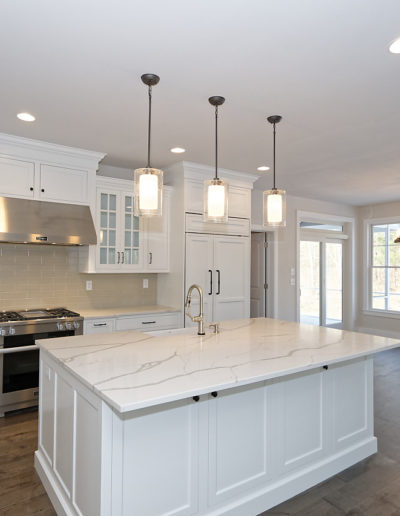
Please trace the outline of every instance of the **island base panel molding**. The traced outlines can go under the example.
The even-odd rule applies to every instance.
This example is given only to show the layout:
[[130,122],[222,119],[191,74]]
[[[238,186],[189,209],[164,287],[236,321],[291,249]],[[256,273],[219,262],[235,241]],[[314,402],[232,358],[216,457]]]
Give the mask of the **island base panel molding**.
[[[220,391],[217,396],[202,395],[197,403],[192,398],[121,414],[109,405],[41,350],[39,447],[35,457],[35,467],[58,514],[72,516],[254,516],[321,482],[376,452],[378,443],[373,435],[372,357],[364,357],[335,364],[326,369],[320,367],[304,372]],[[74,437],[68,441],[63,432],[63,425],[70,419]]]

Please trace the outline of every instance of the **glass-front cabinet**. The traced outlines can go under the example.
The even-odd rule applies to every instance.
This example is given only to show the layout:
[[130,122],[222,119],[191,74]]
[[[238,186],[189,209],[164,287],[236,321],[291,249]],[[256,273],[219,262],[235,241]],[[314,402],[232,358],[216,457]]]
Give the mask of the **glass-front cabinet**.
[[134,200],[133,191],[127,192],[102,188],[98,188],[97,206],[99,241],[97,248],[97,270],[116,270],[134,272],[143,268],[143,253],[144,237],[142,225],[142,221],[138,217],[134,215]]
[[164,187],[163,212],[162,217],[138,217],[134,215],[134,190],[132,181],[104,177],[98,178],[97,187],[96,210],[96,222],[98,238],[98,244],[87,251],[87,260],[81,264],[81,272],[97,272],[101,273],[114,272],[169,272],[169,243],[170,221],[169,211],[172,191],[170,187]]

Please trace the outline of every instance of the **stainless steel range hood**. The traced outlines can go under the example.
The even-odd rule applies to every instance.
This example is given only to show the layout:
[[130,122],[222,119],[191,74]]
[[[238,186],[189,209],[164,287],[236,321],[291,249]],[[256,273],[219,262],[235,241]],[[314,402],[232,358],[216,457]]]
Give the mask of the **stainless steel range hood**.
[[88,206],[20,199],[7,197],[0,197],[0,242],[69,245],[88,245],[97,243],[96,232],[90,210]]

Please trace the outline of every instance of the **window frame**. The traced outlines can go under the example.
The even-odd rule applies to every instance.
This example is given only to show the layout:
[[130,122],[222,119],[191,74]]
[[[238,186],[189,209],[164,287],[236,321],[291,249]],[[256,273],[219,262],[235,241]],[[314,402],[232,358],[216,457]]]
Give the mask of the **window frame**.
[[[381,225],[400,224],[400,217],[385,217],[387,218],[368,219],[364,221],[364,276],[365,280],[363,283],[363,313],[369,315],[400,319],[400,310],[379,309],[373,308],[372,301],[372,289],[373,281],[372,276],[374,267],[373,262],[373,253],[374,249],[373,242],[373,226]],[[379,267],[387,271],[394,266],[385,265]]]

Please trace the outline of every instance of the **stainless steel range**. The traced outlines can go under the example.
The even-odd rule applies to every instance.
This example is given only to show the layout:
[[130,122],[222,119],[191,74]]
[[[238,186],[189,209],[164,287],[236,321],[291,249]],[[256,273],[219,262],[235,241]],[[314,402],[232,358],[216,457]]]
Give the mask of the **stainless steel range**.
[[83,334],[83,319],[79,314],[63,308],[55,308],[53,309],[36,309],[17,311],[8,311],[0,312],[0,418],[6,412],[37,405],[39,392],[39,351],[35,341],[41,339],[78,335]]

